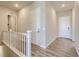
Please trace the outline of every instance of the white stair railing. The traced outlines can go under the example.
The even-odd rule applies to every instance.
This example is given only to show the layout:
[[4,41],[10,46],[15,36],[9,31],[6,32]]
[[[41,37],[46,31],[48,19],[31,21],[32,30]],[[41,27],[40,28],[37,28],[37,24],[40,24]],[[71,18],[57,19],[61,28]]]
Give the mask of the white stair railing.
[[30,57],[31,55],[31,31],[28,31],[25,33],[14,32],[10,31],[11,32],[3,32],[3,43],[8,46],[11,50],[17,54],[17,55],[22,56]]

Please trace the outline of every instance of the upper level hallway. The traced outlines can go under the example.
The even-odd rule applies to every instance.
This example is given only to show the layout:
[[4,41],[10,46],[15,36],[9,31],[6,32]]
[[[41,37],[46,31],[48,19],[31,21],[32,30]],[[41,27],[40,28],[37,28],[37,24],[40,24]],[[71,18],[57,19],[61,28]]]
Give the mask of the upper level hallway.
[[[1,42],[0,49],[0,56],[19,56],[15,54],[17,53],[21,56],[26,56],[26,55],[31,56],[61,56],[59,57],[68,56],[78,56],[79,50],[78,44],[74,47],[74,41],[78,43],[79,39],[79,8],[79,3],[76,1],[45,1],[0,1],[0,44]],[[19,53],[17,50],[17,48],[20,51]],[[58,38],[64,38],[62,39],[56,39]],[[14,52],[15,50],[17,52]],[[23,54],[20,53],[22,52]],[[28,54],[26,53],[29,52]],[[66,48],[67,46],[67,50]],[[14,51],[12,51],[13,49]],[[65,38],[67,39],[64,39]],[[16,48],[13,48],[14,47]],[[59,54],[60,52],[60,55]]]

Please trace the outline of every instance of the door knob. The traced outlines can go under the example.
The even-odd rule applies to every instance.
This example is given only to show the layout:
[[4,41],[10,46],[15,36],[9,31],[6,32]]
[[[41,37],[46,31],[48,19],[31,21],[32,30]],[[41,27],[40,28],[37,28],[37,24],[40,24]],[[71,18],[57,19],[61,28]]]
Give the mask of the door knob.
[[69,26],[68,29],[69,31]]
[[9,25],[8,23],[7,25]]
[[40,29],[37,29],[37,32],[40,32]]

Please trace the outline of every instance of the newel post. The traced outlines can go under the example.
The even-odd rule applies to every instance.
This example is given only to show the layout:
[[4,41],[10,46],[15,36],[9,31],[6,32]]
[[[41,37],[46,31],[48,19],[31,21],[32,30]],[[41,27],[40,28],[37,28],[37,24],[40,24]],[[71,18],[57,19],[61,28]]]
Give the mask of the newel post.
[[26,32],[26,41],[25,39],[26,43],[26,46],[25,44],[26,48],[24,49],[26,49],[25,53],[26,51],[26,56],[29,57],[31,56],[31,32],[33,32],[29,30],[27,31]]

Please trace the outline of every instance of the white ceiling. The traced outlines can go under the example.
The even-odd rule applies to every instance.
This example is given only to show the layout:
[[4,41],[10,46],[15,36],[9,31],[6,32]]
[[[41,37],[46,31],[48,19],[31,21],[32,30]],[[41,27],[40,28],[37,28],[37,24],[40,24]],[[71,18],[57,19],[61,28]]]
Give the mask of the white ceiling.
[[[0,6],[1,6],[5,7],[10,8],[17,11],[18,10],[32,3],[32,1],[0,1]],[[15,7],[16,2],[19,6],[20,7]]]
[[[59,11],[63,11],[71,9],[74,7],[74,1],[53,1],[49,3],[51,4],[53,8],[56,8],[54,9],[58,12]],[[66,6],[62,8],[61,5],[64,4]]]
[[[5,7],[10,8],[17,11],[18,10],[32,3],[32,1],[0,1],[0,6],[4,6]],[[74,1],[49,1],[53,8],[55,8],[56,11],[62,11],[72,9],[74,6]],[[60,6],[63,4],[65,4],[65,7],[63,8]],[[15,7],[16,2],[19,6],[20,7]]]

